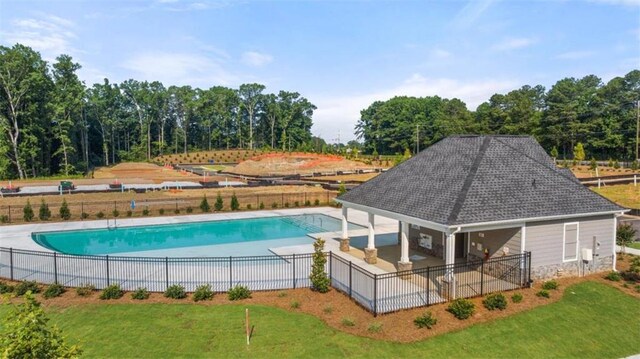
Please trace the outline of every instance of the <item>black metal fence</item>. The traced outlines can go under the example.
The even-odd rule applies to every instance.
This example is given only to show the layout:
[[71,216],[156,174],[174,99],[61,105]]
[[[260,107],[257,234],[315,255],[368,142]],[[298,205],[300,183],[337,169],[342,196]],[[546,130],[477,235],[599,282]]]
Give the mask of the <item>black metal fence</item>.
[[[58,283],[72,287],[90,284],[101,290],[111,284],[118,283],[125,291],[144,287],[151,291],[161,292],[174,283],[183,285],[187,291],[193,291],[199,285],[210,284],[214,291],[223,292],[237,285],[243,285],[254,291],[309,287],[313,254],[301,254],[240,257],[210,257],[176,258],[105,256],[78,256],[50,252],[5,248],[0,248],[0,277],[16,280],[31,280],[45,284]],[[374,314],[393,312],[398,310],[441,303],[455,298],[480,296],[493,292],[505,291],[524,287],[530,284],[530,252],[487,260],[481,260],[382,274],[372,273],[337,254],[329,251],[326,269],[334,288],[344,293]]]

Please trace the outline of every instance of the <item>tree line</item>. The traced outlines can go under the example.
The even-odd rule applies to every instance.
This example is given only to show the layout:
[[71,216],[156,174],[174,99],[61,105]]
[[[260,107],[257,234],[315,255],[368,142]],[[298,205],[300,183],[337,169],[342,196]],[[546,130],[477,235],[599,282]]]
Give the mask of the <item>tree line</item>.
[[556,152],[560,158],[572,158],[575,145],[581,142],[588,158],[632,160],[636,158],[636,130],[640,96],[640,70],[634,70],[621,77],[616,77],[605,83],[597,76],[589,75],[579,79],[565,78],[558,81],[547,91],[544,86],[525,86],[504,94],[495,94],[474,111],[467,109],[466,104],[458,99],[447,99],[436,96],[419,98],[413,97],[395,97],[387,101],[376,101],[363,111],[355,129],[357,137],[364,142],[365,153],[382,154],[397,154],[409,149],[413,152],[424,148],[451,134],[484,134],[533,135],[549,153]]
[[160,82],[139,81],[130,79],[118,84],[106,80],[88,87],[79,79],[77,73],[81,66],[68,55],[60,55],[52,65],[42,59],[41,54],[26,46],[17,44],[12,47],[0,46],[0,178],[25,178],[58,174],[67,175],[84,172],[95,166],[113,164],[121,161],[150,160],[157,155],[202,150],[238,148],[266,148],[286,150],[313,149],[314,143],[310,130],[315,106],[297,92],[281,91],[275,94],[265,92],[266,86],[256,83],[240,85],[237,89],[220,86],[202,89],[185,86],[165,86]]

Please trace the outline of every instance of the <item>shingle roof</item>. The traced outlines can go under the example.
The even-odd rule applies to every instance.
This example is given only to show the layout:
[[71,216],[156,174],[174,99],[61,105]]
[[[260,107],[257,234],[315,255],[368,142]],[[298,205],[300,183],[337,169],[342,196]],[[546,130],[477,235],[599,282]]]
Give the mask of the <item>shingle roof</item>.
[[556,167],[553,161],[533,138],[528,136],[496,136],[451,136],[440,141],[399,165],[340,196],[338,200],[385,210],[445,225],[467,224],[580,214],[619,211],[625,209],[586,188],[568,171]]

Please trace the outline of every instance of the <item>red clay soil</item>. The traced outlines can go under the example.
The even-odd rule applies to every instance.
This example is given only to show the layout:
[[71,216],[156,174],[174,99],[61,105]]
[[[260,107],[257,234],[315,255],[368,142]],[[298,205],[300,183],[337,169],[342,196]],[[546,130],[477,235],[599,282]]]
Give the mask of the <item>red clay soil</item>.
[[296,174],[303,173],[324,172],[347,171],[358,169],[368,169],[373,167],[364,163],[348,160],[340,156],[308,153],[293,153],[289,154],[277,153],[272,153],[255,156],[240,163],[228,172],[246,175]]
[[[305,313],[318,317],[328,325],[338,330],[355,335],[397,342],[412,342],[453,331],[457,331],[479,323],[488,322],[555,302],[562,298],[565,288],[573,284],[585,281],[595,281],[612,286],[640,300],[640,293],[631,286],[625,288],[623,282],[612,282],[603,278],[604,274],[600,273],[580,278],[561,278],[556,280],[560,285],[559,290],[551,290],[551,298],[542,298],[535,295],[541,288],[542,282],[535,283],[533,287],[504,293],[509,303],[506,310],[489,311],[482,304],[482,298],[471,298],[476,307],[476,313],[468,320],[458,320],[445,310],[449,304],[434,305],[427,308],[416,308],[383,315],[376,317],[343,294],[333,289],[328,293],[323,294],[314,292],[307,288],[253,293],[252,298],[237,302],[230,302],[225,293],[217,293],[211,301],[194,303],[190,298],[181,300],[166,299],[161,293],[152,293],[149,299],[141,301],[132,299],[129,292],[123,298],[116,300],[99,300],[97,292],[89,297],[79,297],[72,288],[60,297],[51,299],[38,298],[47,306],[64,307],[88,304],[107,304],[122,303],[143,305],[147,303],[190,303],[194,305],[223,305],[233,303],[251,304],[272,306],[290,311]],[[413,319],[429,310],[438,321],[432,329],[417,329],[413,323]],[[519,303],[512,303],[510,297],[515,293],[522,293],[523,301]],[[619,270],[628,269],[628,257],[618,262]],[[367,328],[373,323],[381,325],[381,331],[374,333]],[[346,318],[350,319],[356,324],[351,327],[343,326],[342,321]],[[299,304],[299,308],[291,308],[294,302]]]

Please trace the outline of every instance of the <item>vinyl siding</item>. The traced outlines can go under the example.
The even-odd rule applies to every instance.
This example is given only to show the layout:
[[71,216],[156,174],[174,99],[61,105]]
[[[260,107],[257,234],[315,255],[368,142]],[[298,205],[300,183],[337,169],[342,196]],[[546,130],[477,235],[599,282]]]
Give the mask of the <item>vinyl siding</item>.
[[579,244],[578,257],[582,248],[593,248],[593,236],[600,243],[600,247],[596,250],[594,250],[594,254],[600,254],[601,257],[610,256],[613,249],[614,224],[613,215],[602,216],[539,222],[531,222],[526,224],[526,236],[525,240],[526,250],[532,252],[532,267],[563,264],[563,245],[564,223],[568,223],[579,222],[578,232]]

